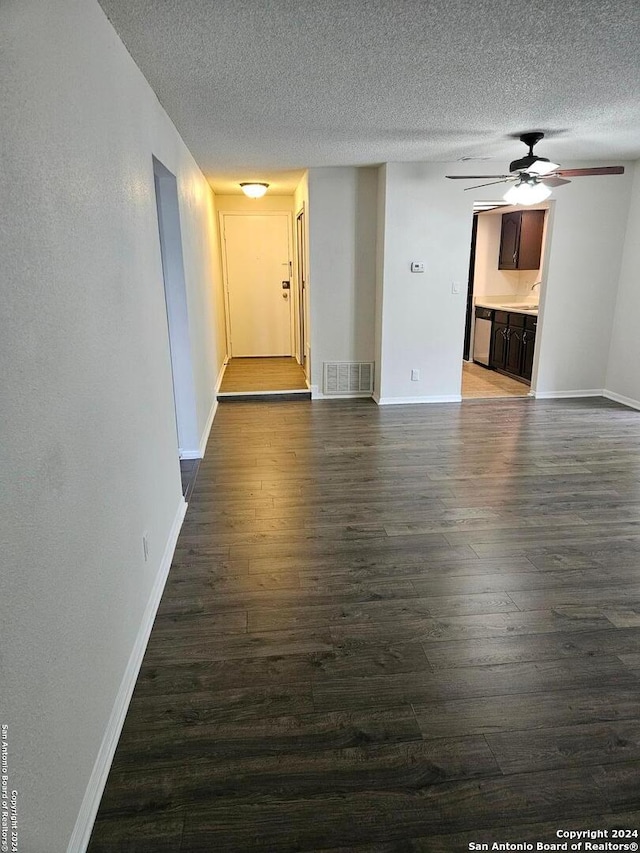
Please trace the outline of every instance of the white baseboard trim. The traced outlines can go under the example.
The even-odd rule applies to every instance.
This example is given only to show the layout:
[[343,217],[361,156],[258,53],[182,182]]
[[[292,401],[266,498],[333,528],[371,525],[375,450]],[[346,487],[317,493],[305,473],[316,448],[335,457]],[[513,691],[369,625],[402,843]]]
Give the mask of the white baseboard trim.
[[224,373],[227,364],[229,359],[225,357],[216,380],[214,388],[214,396],[210,411],[202,434],[200,440],[198,449],[194,450],[180,450],[179,455],[180,459],[188,460],[204,458],[206,447],[218,406],[218,401],[217,397]]
[[168,538],[166,546],[145,610],[136,639],[127,664],[84,796],[72,835],[66,853],[85,853],[88,845],[95,820],[129,705],[170,568],[178,537],[188,505],[181,498]]
[[219,384],[217,384],[214,393],[214,398],[200,442],[199,453],[199,458],[204,458],[206,448],[210,433],[217,410],[218,406],[217,391]]
[[458,403],[462,401],[462,397],[459,393],[455,395],[439,395],[419,397],[378,397],[374,394],[374,399],[379,406],[390,405],[424,404],[431,403]]
[[566,399],[573,398],[596,397],[603,396],[603,389],[582,389],[584,390],[566,391],[556,391],[550,392],[532,391],[530,395],[538,399]]
[[213,422],[218,407],[217,390],[214,393],[214,399],[202,434],[200,439],[198,448],[189,450],[179,449],[179,458],[182,460],[202,459],[205,454],[206,447]]
[[606,389],[602,391],[604,397],[629,407],[633,409],[640,410],[640,401],[636,400]]
[[199,449],[197,450],[190,450],[186,451],[182,450],[179,450],[179,456],[180,460],[184,460],[201,459],[203,455]]

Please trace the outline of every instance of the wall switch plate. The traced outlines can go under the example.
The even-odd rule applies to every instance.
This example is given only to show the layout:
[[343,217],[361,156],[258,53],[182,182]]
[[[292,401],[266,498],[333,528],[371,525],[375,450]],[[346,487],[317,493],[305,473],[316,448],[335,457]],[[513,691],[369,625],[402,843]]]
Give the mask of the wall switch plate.
[[425,265],[424,262],[413,261],[411,264],[411,273],[424,273],[425,269]]
[[461,282],[457,281],[453,281],[451,285],[451,290],[452,294],[459,294],[462,292],[462,288],[463,286]]
[[411,372],[411,381],[419,381],[420,379],[420,370],[418,369],[412,369]]

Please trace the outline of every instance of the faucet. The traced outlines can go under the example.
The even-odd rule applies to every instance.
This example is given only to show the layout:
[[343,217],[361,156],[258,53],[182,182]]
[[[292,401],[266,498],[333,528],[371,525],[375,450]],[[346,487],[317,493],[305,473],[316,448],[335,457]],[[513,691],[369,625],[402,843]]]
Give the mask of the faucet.
[[541,285],[541,281],[538,281],[533,284],[530,289],[530,292],[533,292],[534,288]]

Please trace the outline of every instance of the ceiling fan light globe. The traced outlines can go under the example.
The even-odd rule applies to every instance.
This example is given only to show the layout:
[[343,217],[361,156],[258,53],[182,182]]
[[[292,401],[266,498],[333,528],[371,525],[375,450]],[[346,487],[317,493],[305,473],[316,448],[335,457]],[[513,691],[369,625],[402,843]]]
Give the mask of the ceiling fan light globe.
[[540,182],[528,182],[524,181],[516,184],[509,189],[502,198],[510,204],[515,205],[527,206],[539,203],[543,201],[551,195],[551,189]]
[[541,176],[546,175],[560,168],[559,164],[555,164],[548,160],[543,158],[544,159],[538,159],[529,167],[528,171],[533,174]]

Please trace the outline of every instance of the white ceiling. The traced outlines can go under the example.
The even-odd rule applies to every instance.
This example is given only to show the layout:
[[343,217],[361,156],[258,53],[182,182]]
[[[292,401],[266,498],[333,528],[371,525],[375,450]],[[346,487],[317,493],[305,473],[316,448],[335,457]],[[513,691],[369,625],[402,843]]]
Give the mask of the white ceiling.
[[358,165],[411,160],[451,161],[464,157],[488,156],[508,162],[526,151],[511,135],[539,128],[548,135],[537,151],[562,164],[574,159],[614,162],[640,157],[640,2],[634,0],[307,0],[99,0],[103,8],[217,191],[231,192],[238,180],[275,178],[274,169],[293,173],[282,180],[280,192],[291,191],[302,168],[329,165]]

